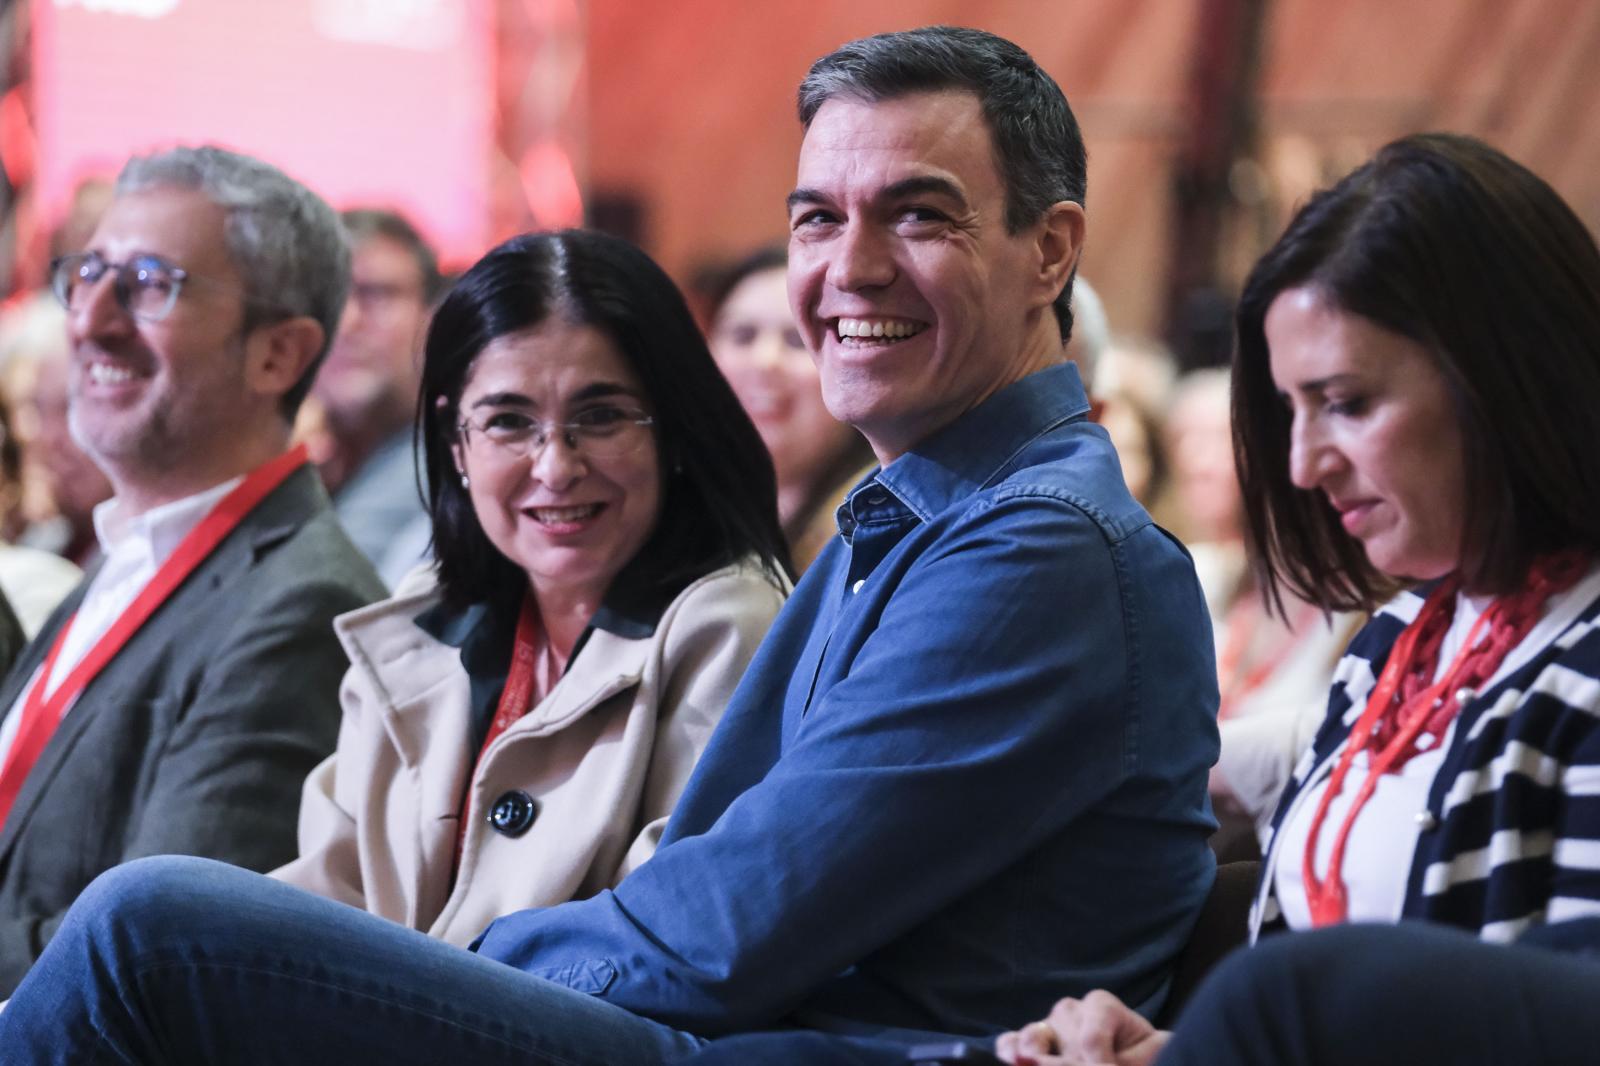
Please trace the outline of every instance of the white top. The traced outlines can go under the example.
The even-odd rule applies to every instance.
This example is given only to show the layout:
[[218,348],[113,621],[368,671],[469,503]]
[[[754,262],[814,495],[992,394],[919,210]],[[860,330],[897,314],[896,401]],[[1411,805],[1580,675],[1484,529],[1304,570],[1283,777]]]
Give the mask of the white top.
[[[1342,867],[1350,922],[1398,922],[1420,829],[1416,816],[1426,808],[1428,790],[1443,760],[1444,745],[1413,757],[1398,773],[1384,774],[1352,827]],[[1276,891],[1285,922],[1294,930],[1312,927],[1302,873],[1302,862],[1313,818],[1328,784],[1325,777],[1294,810],[1280,830],[1281,861],[1276,866]],[[1369,775],[1370,751],[1358,753],[1342,790],[1330,805],[1318,839],[1315,867],[1318,877],[1326,877],[1334,843],[1356,795]]]
[[[1398,773],[1384,774],[1352,827],[1346,846],[1342,872],[1347,894],[1349,922],[1398,922],[1423,820],[1427,817],[1427,795],[1453,739],[1454,721],[1438,745],[1413,757]],[[1312,926],[1302,875],[1302,862],[1314,815],[1328,786],[1329,775],[1344,745],[1317,771],[1320,779],[1302,791],[1281,825],[1276,849],[1281,857],[1272,872],[1284,921],[1293,930]],[[1529,661],[1568,627],[1600,590],[1600,567],[1595,568],[1571,589],[1552,598],[1538,623],[1510,652],[1483,688],[1487,689]],[[1369,752],[1361,752],[1354,761],[1341,792],[1330,805],[1318,840],[1315,868],[1318,877],[1325,877],[1334,843],[1353,800],[1368,776]],[[1458,593],[1454,618],[1443,640],[1434,677],[1437,681],[1456,657],[1488,600],[1474,601]]]
[[[92,516],[104,559],[66,631],[65,641],[44,690],[47,698],[130,605],[180,543],[218,502],[243,480],[237,477],[198,494],[154,508],[140,515],[124,519],[114,498],[97,505]],[[42,662],[0,724],[0,766],[8,755],[20,726],[21,708],[43,670]],[[63,718],[72,709],[70,704],[63,712]]]
[[34,548],[0,542],[0,588],[13,610],[27,639],[32,639],[58,604],[76,587],[82,576],[79,568],[68,560],[53,553]]

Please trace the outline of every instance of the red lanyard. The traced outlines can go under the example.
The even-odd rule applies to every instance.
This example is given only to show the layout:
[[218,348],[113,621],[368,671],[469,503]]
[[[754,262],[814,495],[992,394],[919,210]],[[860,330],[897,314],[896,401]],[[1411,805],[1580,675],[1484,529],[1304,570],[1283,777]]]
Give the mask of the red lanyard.
[[18,731],[0,773],[0,825],[4,822],[20,789],[65,711],[179,585],[260,502],[308,460],[302,444],[256,468],[208,512],[182,540],[132,602],[46,699],[49,679],[74,619],[70,617],[61,629],[23,703]]
[[506,682],[497,705],[497,710],[478,753],[478,762],[494,741],[531,709],[533,692],[539,660],[543,650],[541,622],[533,595],[530,591],[524,597],[517,624],[511,664]]
[[[1550,597],[1574,585],[1589,566],[1587,554],[1568,552],[1536,562],[1525,589],[1495,600],[1478,618],[1454,660],[1435,683],[1431,681],[1452,616],[1460,579],[1452,577],[1436,587],[1413,622],[1400,635],[1334,770],[1314,814],[1303,857],[1302,870],[1312,924],[1318,927],[1345,921],[1349,902],[1341,873],[1346,844],[1356,818],[1375,791],[1381,775],[1398,770],[1415,755],[1438,744],[1463,705],[1475,697],[1477,687],[1491,679],[1507,655],[1533,629]],[[1314,862],[1318,839],[1333,799],[1340,793],[1357,754],[1373,750],[1367,774],[1338,830],[1325,879],[1316,877]]]
[[472,794],[472,778],[491,744],[530,710],[532,706],[539,662],[544,650],[541,621],[532,591],[524,596],[518,619],[510,668],[497,705],[497,709],[468,777],[468,783],[463,796],[459,817],[459,829],[454,866],[458,868],[468,826],[468,817]]

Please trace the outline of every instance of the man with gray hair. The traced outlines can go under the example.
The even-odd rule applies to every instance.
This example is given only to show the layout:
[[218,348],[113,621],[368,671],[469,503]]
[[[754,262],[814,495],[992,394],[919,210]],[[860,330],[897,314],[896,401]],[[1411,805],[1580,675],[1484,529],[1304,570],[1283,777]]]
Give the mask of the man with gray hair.
[[[1188,557],[1127,494],[1107,437],[1092,424],[1077,372],[1063,361],[1070,283],[1083,242],[1084,150],[1062,92],[1017,46],[980,31],[938,27],[857,41],[816,63],[799,92],[805,134],[790,209],[789,291],[797,322],[818,365],[827,407],[864,434],[881,464],[838,509],[839,533],[804,576],[748,669],[648,863],[592,898],[498,918],[466,954],[406,929],[218,864],[159,858],[110,872],[90,889],[0,1021],[0,1044],[53,1063],[96,1052],[126,1062],[644,1063],[678,1061],[721,1035],[784,1027],[913,1041],[933,1030],[983,1038],[1038,1016],[1067,990],[1110,985],[1147,1013],[1161,1007],[1173,964],[1213,880],[1206,774],[1216,755],[1216,676],[1203,601]],[[249,982],[219,986],[216,972],[249,972]]]
[[346,661],[330,625],[334,616],[382,596],[382,586],[337,526],[314,470],[290,443],[290,426],[337,324],[349,278],[349,254],[336,214],[315,194],[268,164],[216,148],[178,148],[128,162],[117,183],[114,199],[86,247],[52,263],[52,289],[68,311],[70,431],[115,488],[93,516],[104,557],[49,619],[0,684],[0,992],[9,993],[53,935],[67,907],[98,873],[131,857],[167,853],[205,855],[264,870],[293,858],[299,790],[305,774],[332,750],[339,722],[338,687]]

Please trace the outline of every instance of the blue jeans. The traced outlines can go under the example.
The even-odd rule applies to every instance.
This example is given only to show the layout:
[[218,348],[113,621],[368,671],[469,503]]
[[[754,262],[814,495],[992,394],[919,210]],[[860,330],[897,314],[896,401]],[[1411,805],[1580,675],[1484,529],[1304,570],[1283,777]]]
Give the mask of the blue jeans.
[[356,910],[226,865],[202,859],[162,857],[136,861],[103,874],[84,892],[0,1018],[0,1056],[6,1064],[298,1063],[307,1066],[361,1062],[518,1066],[672,1062],[701,1047],[704,1040]]

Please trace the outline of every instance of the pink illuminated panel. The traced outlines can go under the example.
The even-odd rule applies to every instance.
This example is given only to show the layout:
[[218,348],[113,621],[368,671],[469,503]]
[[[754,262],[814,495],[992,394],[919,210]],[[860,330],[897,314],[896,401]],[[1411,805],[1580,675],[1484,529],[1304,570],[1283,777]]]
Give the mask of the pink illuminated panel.
[[111,174],[128,154],[175,142],[213,142],[248,152],[279,165],[341,207],[359,204],[397,207],[415,219],[451,261],[476,259],[488,241],[490,163],[494,139],[492,10],[489,0],[34,0],[35,101],[40,150],[39,181],[45,218],[58,219],[77,180],[95,173]]

